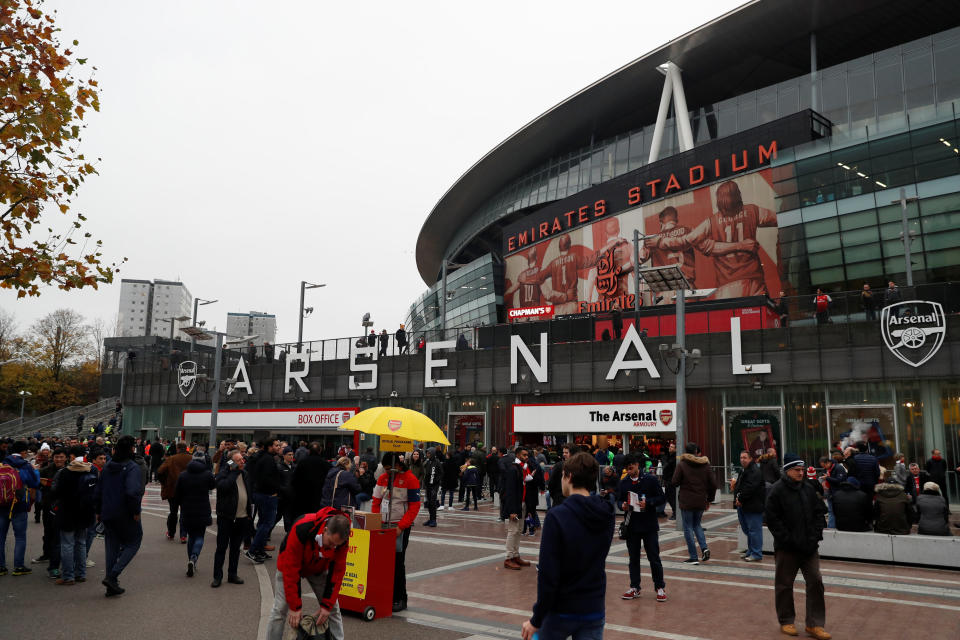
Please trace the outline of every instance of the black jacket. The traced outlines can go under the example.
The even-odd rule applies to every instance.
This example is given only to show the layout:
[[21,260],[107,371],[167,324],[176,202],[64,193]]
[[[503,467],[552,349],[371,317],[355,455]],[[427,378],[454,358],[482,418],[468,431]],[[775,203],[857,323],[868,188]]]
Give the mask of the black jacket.
[[[68,466],[58,473],[50,490],[56,505],[55,520],[57,527],[63,531],[74,531],[86,528],[94,523],[95,516],[92,498],[97,479],[96,470],[88,463],[72,461]],[[81,485],[87,485],[86,493],[91,499],[85,503],[79,500]]]
[[772,485],[781,479],[781,471],[779,463],[775,454],[765,454],[759,457],[759,465],[763,482],[767,485]]
[[527,507],[527,512],[532,512],[537,508],[539,501],[539,492],[545,489],[543,472],[539,465],[528,460],[532,477],[530,481],[526,482],[525,496],[524,500]]
[[223,464],[215,480],[217,494],[216,509],[217,517],[232,520],[236,518],[239,496],[237,484],[237,476],[242,475],[247,492],[246,517],[250,518],[252,513],[252,489],[247,471],[235,468],[231,469],[228,464]]
[[836,529],[840,531],[871,531],[873,515],[872,504],[868,495],[847,482],[843,482],[837,487],[833,487],[831,491]]
[[298,463],[294,471],[292,483],[294,495],[294,509],[297,514],[315,513],[322,508],[322,492],[326,477],[329,472],[331,465],[321,455],[310,455]]
[[523,474],[521,466],[516,464],[512,464],[505,472],[501,474],[501,478],[504,488],[503,498],[504,502],[504,511],[507,515],[514,514],[518,516],[522,515],[523,499]]
[[321,503],[323,507],[331,506],[339,510],[344,506],[356,506],[355,496],[361,492],[361,487],[355,474],[351,471],[335,467],[328,472],[322,492]]
[[361,492],[369,497],[372,497],[374,489],[376,485],[376,478],[373,473],[373,472],[368,469],[364,474],[358,476],[358,482],[361,488]]
[[759,465],[752,461],[746,468],[742,469],[735,484],[734,495],[735,500],[739,500],[743,511],[749,513],[763,513],[766,491]]
[[617,492],[617,501],[621,506],[625,503],[629,503],[629,492],[635,492],[639,498],[645,496],[646,504],[643,512],[634,511],[630,513],[630,521],[628,527],[629,533],[643,533],[660,530],[657,515],[657,508],[666,502],[665,496],[655,475],[641,472],[635,482],[629,475],[620,480]]
[[282,458],[277,464],[281,479],[280,499],[286,503],[291,503],[293,499],[292,481],[295,465],[288,465]]
[[861,489],[872,495],[875,486],[879,481],[879,463],[877,457],[867,453],[858,453],[853,456],[854,469],[851,474],[857,478],[860,483]]
[[551,470],[547,489],[551,497],[552,502],[554,506],[561,504],[564,500],[562,489],[562,478],[563,460],[562,458],[553,465]]
[[254,491],[260,493],[268,495],[279,494],[283,484],[283,479],[277,465],[276,457],[267,451],[263,451],[256,459],[254,463],[251,475],[253,480]]
[[610,548],[614,529],[614,515],[611,505],[597,496],[572,495],[561,505],[548,511],[545,519],[540,549],[537,577],[537,598],[530,621],[534,626],[542,627],[544,618],[551,614],[584,615],[602,615],[605,609],[604,605],[606,586],[605,562]]
[[216,487],[216,482],[212,473],[207,467],[203,460],[194,458],[178,477],[175,490],[175,499],[180,505],[182,523],[185,531],[194,531],[201,530],[212,523],[209,492]]
[[945,484],[946,480],[947,466],[946,461],[942,458],[939,460],[930,459],[926,461],[924,470],[929,474],[930,480],[938,484],[942,492],[946,490]]
[[874,532],[896,535],[910,535],[912,525],[915,518],[915,511],[910,497],[904,493],[903,487],[895,483],[883,483],[876,486],[876,498],[874,504]]
[[775,551],[785,550],[805,556],[816,554],[825,526],[825,517],[827,509],[815,490],[805,479],[797,483],[785,477],[776,483],[770,491],[766,504],[765,515],[767,526],[774,538]]
[[663,478],[665,483],[671,483],[676,469],[677,460],[676,459],[676,453],[667,452],[662,455],[663,469]]
[[444,491],[451,491],[457,489],[459,478],[459,466],[455,457],[447,457],[442,463],[442,486]]
[[428,457],[423,466],[423,475],[421,481],[421,486],[428,491],[438,491],[442,483],[443,473],[443,464],[435,457],[432,458]]

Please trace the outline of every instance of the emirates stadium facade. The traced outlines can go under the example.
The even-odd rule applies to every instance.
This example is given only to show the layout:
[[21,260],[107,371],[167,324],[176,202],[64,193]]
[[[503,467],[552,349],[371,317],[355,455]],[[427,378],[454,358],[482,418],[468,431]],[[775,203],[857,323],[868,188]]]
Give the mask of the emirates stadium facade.
[[[741,449],[793,451],[814,463],[832,447],[862,439],[889,466],[898,450],[921,463],[939,448],[953,470],[960,459],[960,273],[960,4],[943,0],[889,1],[756,0],[633,61],[555,106],[492,149],[447,190],[423,223],[416,247],[417,267],[428,289],[406,312],[407,348],[390,339],[386,354],[353,338],[311,341],[305,351],[292,344],[257,357],[230,351],[222,371],[234,381],[220,402],[219,433],[273,432],[288,439],[328,437],[324,428],[361,409],[390,403],[418,409],[445,426],[454,444],[552,444],[568,440],[655,448],[675,437],[678,407],[686,408],[685,436],[699,443],[721,476],[730,473]],[[191,353],[187,364],[144,352],[129,366],[114,357],[104,375],[105,396],[123,388],[125,430],[206,439],[212,385],[197,373],[213,371],[210,353]],[[675,264],[687,281],[684,342],[678,338],[675,295],[637,284],[637,273]],[[686,381],[686,397],[677,405],[677,379]],[[946,484],[954,497],[960,490],[952,471]],[[680,353],[690,353],[685,374],[677,368]]]

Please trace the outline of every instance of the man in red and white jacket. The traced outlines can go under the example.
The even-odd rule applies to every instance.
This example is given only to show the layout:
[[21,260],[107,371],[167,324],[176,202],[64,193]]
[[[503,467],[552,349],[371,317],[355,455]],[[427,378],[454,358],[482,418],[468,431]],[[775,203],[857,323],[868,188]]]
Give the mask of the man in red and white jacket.
[[386,522],[396,523],[398,530],[398,545],[395,557],[395,567],[392,611],[397,612],[407,608],[407,600],[405,566],[405,553],[408,547],[411,528],[421,506],[420,487],[418,479],[407,469],[402,455],[390,452],[384,454],[382,465],[388,471],[380,476],[374,489],[372,501],[372,511],[380,514],[382,504],[386,513],[383,519]]
[[341,612],[337,601],[345,569],[351,521],[340,511],[329,507],[301,517],[287,534],[280,548],[275,583],[275,600],[269,619],[267,631],[267,640],[282,640],[285,622],[296,629],[303,615],[300,582],[303,577],[309,582],[320,604],[315,616],[318,625],[328,621],[333,640],[343,640],[344,636]]

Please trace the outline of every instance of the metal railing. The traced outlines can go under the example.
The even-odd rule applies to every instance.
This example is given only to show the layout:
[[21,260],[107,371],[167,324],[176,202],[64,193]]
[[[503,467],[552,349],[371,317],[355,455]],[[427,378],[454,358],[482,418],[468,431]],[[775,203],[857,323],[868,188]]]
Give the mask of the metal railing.
[[101,418],[112,413],[115,408],[117,398],[107,398],[86,406],[72,406],[30,419],[17,419],[0,424],[0,437],[18,437],[30,435],[38,431],[45,435],[53,428],[63,428],[66,424],[75,429],[76,419],[81,412],[85,415],[85,427],[92,419]]

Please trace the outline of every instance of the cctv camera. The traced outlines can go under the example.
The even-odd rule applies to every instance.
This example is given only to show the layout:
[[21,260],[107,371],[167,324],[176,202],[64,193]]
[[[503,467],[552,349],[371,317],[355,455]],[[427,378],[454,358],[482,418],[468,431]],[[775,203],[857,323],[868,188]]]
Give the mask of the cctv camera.
[[752,365],[745,365],[744,369],[746,370],[744,371],[752,371]]
[[701,358],[702,354],[701,350],[697,348],[693,348],[690,353],[690,356],[692,360],[697,361]]
[[390,396],[392,398],[397,398],[399,395],[397,391],[396,390],[392,390]]
[[658,349],[661,353],[665,353],[669,350],[669,346],[665,343],[660,343],[658,347]]

